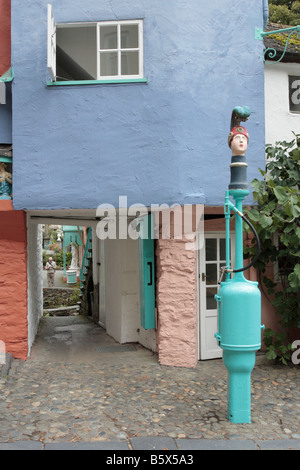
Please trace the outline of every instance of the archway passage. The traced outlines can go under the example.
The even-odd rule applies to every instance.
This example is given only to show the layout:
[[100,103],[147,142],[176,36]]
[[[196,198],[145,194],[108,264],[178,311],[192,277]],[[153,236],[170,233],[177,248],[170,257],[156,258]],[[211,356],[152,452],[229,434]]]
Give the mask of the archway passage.
[[135,361],[137,356],[144,361],[152,363],[157,362],[156,354],[137,343],[121,344],[108,335],[104,329],[93,321],[89,317],[79,315],[74,317],[42,317],[39,326],[39,330],[34,344],[32,348],[31,357],[33,360],[46,361],[54,363],[60,362],[67,364],[90,363],[96,361],[114,364],[118,363],[123,364],[127,361]]
[[[80,293],[80,310],[74,314],[83,314],[97,325],[102,327],[104,331],[118,343],[122,345],[139,344],[152,351],[156,351],[156,329],[146,330],[141,326],[140,302],[139,240],[127,239],[109,239],[103,240],[98,238],[96,228],[99,221],[90,211],[63,211],[52,213],[35,211],[28,213],[28,236],[31,240],[29,250],[29,285],[28,294],[30,306],[28,315],[30,336],[29,341],[31,350],[43,313],[43,282],[35,282],[40,279],[43,271],[42,261],[42,237],[41,230],[42,224],[57,224],[61,226],[65,225],[86,228],[86,236],[83,241],[83,251],[81,263],[81,269],[85,258],[89,261],[84,274],[80,273],[79,279]],[[58,271],[55,275],[56,283],[60,283]],[[67,282],[65,288],[69,288]],[[62,316],[67,316],[62,312]]]

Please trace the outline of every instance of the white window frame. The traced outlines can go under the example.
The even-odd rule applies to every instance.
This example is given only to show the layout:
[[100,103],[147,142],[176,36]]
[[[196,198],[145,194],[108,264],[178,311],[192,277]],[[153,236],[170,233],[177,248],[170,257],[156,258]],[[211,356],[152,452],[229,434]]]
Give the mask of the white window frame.
[[[95,61],[97,68],[97,78],[88,82],[115,81],[125,81],[144,80],[143,63],[143,19],[90,22],[70,23],[56,23],[54,17],[51,4],[48,4],[47,11],[48,18],[47,47],[47,66],[51,80],[51,84],[58,82],[56,76],[56,28],[80,27],[89,25],[96,27],[97,44]],[[101,75],[100,64],[100,52],[117,52],[118,56],[118,75],[113,75],[109,76],[105,75]],[[139,63],[139,69],[138,74],[128,75],[121,74],[121,53],[126,51],[138,51]],[[100,30],[101,26],[108,26],[111,25],[117,25],[117,31],[118,45],[117,49],[100,49]],[[121,26],[125,24],[130,25],[138,25],[138,48],[121,48]],[[67,80],[62,84],[85,82],[80,80],[72,81]]]
[[[111,21],[97,22],[97,79],[99,80],[104,79],[108,80],[121,79],[126,79],[143,78],[143,20],[122,20],[120,21]],[[139,73],[134,75],[121,75],[121,53],[127,51],[137,51],[139,59]],[[108,52],[117,53],[118,59],[118,75],[106,76],[108,75],[101,75],[100,58],[100,53],[106,53]],[[138,25],[138,48],[121,48],[121,25]],[[100,32],[101,26],[117,26],[117,39],[118,43],[116,49],[100,49]]]
[[[289,112],[295,114],[300,114],[300,107],[299,109],[300,101],[300,76],[298,72],[298,75],[294,74],[288,74],[289,97]],[[297,109],[293,108],[292,110],[292,105],[297,106]],[[296,102],[293,101],[295,100]]]
[[47,35],[47,66],[50,77],[52,81],[56,81],[56,26],[52,9],[52,5],[48,3],[47,8],[47,30],[48,28]]

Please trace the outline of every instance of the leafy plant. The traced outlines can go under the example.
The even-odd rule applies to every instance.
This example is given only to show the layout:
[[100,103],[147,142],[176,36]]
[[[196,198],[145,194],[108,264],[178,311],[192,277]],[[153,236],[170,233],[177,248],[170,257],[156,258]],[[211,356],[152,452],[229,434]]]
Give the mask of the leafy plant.
[[271,360],[278,359],[278,361],[285,365],[287,365],[291,358],[292,348],[291,344],[287,342],[287,338],[284,332],[275,333],[272,329],[266,329],[264,333],[264,342],[266,346],[267,351],[266,355],[267,359]]
[[[294,134],[295,138],[290,142],[276,142],[275,146],[267,145],[266,150],[267,161],[265,170],[259,170],[263,178],[262,180],[255,179],[251,183],[254,189],[253,198],[257,202],[257,206],[250,208],[247,212],[249,219],[255,226],[261,242],[261,253],[255,265],[259,270],[263,285],[269,295],[273,296],[271,302],[279,316],[279,325],[282,331],[278,333],[269,329],[265,330],[264,339],[267,350],[267,357],[271,359],[279,358],[285,365],[291,356],[291,346],[288,335],[288,328],[293,327],[300,328],[300,312],[299,308],[300,292],[300,194],[299,190],[300,174],[300,135]],[[278,264],[278,278],[276,282],[266,275],[266,268],[269,262]],[[252,246],[245,248],[245,255],[249,257],[253,256],[256,250],[254,239]]]
[[269,17],[270,21],[276,23],[280,23],[284,25],[288,25],[295,26],[300,23],[300,0],[269,0]]

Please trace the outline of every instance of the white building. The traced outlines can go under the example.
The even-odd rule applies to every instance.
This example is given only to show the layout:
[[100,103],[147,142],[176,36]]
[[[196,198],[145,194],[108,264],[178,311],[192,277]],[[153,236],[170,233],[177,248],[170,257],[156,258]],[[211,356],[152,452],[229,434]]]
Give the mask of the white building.
[[[281,41],[279,42],[279,35],[276,34],[276,39],[273,35],[264,37],[264,43],[266,48],[272,48],[276,50],[276,57],[270,62],[266,56],[265,73],[265,118],[266,144],[270,144],[274,145],[276,141],[291,141],[294,137],[293,132],[300,135],[300,40],[289,43],[285,54],[281,61],[276,63],[280,58],[284,51],[285,44]],[[286,27],[286,26],[274,24],[269,24],[268,30],[272,31]],[[284,43],[287,34],[282,35]],[[298,39],[295,33],[292,39]],[[295,44],[297,41],[299,45]]]

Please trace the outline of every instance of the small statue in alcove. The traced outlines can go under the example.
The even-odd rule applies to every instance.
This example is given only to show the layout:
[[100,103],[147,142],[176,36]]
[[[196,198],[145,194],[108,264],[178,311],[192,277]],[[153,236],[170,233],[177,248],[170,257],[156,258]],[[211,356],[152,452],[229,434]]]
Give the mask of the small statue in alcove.
[[12,190],[12,175],[9,171],[8,173],[5,162],[0,161],[0,199],[9,199],[11,198]]

